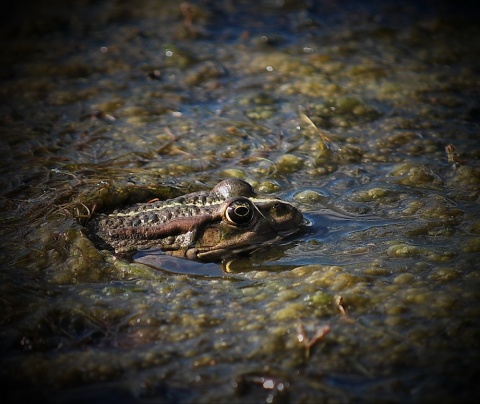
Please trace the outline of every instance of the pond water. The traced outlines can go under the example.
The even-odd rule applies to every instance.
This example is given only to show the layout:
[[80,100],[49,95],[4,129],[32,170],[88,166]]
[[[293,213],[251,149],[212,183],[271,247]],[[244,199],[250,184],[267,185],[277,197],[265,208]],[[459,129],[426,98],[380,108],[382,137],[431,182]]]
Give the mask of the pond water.
[[[478,8],[474,2],[306,1],[137,1],[96,0],[85,2],[38,1],[13,7],[10,19],[1,27],[0,146],[3,158],[0,167],[0,253],[2,312],[0,323],[2,394],[7,402],[219,402],[295,403],[342,402],[470,402],[479,394],[480,328],[480,105],[480,29]],[[244,178],[260,193],[277,195],[300,208],[309,222],[306,231],[228,263],[191,270],[186,266],[164,271],[136,262],[129,262],[99,249],[86,237],[85,225],[90,215],[152,198],[166,199],[197,190],[208,190],[224,178]]]

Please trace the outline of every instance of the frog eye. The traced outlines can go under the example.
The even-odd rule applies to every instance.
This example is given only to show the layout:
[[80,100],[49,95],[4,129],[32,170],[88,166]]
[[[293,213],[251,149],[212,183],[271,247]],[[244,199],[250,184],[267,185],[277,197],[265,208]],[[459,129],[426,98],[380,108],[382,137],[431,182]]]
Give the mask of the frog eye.
[[251,202],[246,199],[239,199],[230,203],[226,209],[225,216],[228,222],[232,224],[239,225],[245,225],[250,223],[253,218],[254,214],[254,208],[251,203]]

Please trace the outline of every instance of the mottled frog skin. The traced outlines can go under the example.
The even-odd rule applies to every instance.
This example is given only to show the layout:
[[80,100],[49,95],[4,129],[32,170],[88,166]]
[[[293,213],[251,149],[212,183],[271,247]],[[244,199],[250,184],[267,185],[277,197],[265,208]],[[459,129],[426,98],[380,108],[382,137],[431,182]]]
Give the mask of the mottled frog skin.
[[212,190],[193,193],[165,201],[140,204],[108,214],[97,215],[89,224],[90,230],[100,245],[121,254],[133,252],[137,250],[155,247],[161,248],[165,253],[176,256],[207,261],[214,261],[233,256],[241,252],[254,250],[265,244],[270,244],[298,231],[303,221],[302,213],[290,203],[277,198],[257,196],[250,184],[240,179],[229,179],[219,183]]

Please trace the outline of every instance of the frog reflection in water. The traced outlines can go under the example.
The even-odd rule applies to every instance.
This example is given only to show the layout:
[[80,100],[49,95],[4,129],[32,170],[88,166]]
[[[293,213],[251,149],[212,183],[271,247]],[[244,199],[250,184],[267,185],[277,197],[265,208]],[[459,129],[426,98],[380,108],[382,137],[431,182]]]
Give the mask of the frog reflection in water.
[[240,179],[229,179],[219,183],[212,190],[193,193],[169,200],[135,205],[129,208],[99,215],[89,225],[94,237],[104,246],[120,254],[129,253],[153,247],[160,248],[167,254],[175,256],[204,261],[216,261],[230,257],[242,252],[254,250],[263,245],[271,244],[298,231],[304,219],[302,213],[291,204],[278,198],[257,196],[250,184]]

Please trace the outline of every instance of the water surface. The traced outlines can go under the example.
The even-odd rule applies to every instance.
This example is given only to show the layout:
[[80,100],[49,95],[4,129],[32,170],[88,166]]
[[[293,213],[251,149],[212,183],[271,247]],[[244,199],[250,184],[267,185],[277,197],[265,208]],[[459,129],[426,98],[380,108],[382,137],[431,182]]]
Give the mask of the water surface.
[[[31,2],[27,14],[19,4],[1,28],[0,181],[1,282],[2,312],[0,323],[2,393],[7,401],[84,402],[320,402],[470,402],[478,393],[480,290],[478,264],[480,250],[479,23],[476,5],[445,2],[262,1],[220,2],[201,0],[184,3],[147,0],[131,3],[111,0],[85,2]],[[156,197],[163,199],[213,187],[221,178],[244,177],[261,193],[275,194],[298,205],[310,223],[305,232],[232,262],[225,277],[223,265],[193,275],[184,267],[172,272],[122,260],[94,246],[83,228],[90,215]]]

